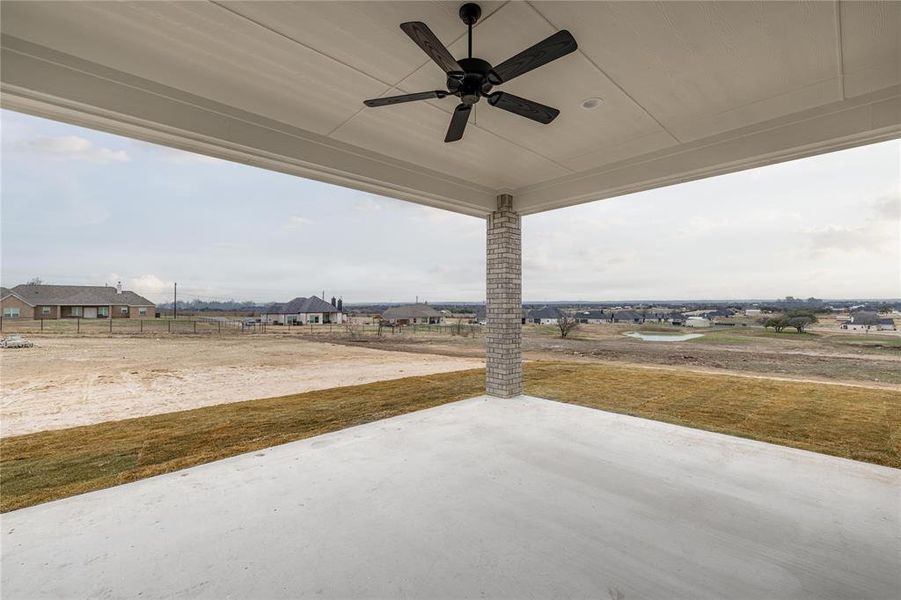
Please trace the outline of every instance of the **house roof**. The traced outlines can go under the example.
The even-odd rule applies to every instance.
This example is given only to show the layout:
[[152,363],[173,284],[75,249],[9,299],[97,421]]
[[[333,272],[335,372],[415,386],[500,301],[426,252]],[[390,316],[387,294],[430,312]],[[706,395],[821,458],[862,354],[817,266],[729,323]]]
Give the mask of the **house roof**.
[[851,323],[859,325],[878,325],[880,321],[878,313],[869,311],[859,311],[851,314]]
[[115,287],[107,286],[46,285],[21,284],[8,291],[19,297],[31,306],[44,305],[116,305],[139,306],[154,306],[153,302],[131,291],[118,292]]
[[610,316],[602,310],[589,310],[587,311],[581,311],[577,312],[575,316],[578,318],[589,319],[606,319]]
[[614,320],[619,321],[633,321],[636,319],[641,319],[641,315],[639,313],[632,311],[619,311],[613,314]]
[[382,312],[382,319],[394,319],[421,318],[428,317],[441,317],[442,314],[427,304],[413,304],[409,305],[399,306],[389,308]]
[[557,319],[564,315],[561,310],[555,307],[546,306],[539,309],[535,309],[529,312],[527,318],[532,319]]
[[297,297],[286,303],[275,303],[269,306],[264,312],[264,314],[297,314],[320,313],[335,313],[339,311],[336,307],[314,295],[308,298],[301,297]]

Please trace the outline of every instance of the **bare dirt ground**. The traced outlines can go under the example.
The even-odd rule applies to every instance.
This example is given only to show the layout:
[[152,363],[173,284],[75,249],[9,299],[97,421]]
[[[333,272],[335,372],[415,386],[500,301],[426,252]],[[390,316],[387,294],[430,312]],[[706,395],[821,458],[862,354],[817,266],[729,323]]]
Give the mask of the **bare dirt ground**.
[[[823,329],[799,336],[793,333],[776,334],[758,329],[698,330],[704,337],[684,342],[648,342],[624,336],[624,332],[645,329],[655,331],[654,327],[606,325],[583,325],[562,340],[553,326],[529,326],[524,327],[523,340],[524,358],[528,360],[565,360],[583,362],[604,362],[705,372],[730,373],[738,375],[804,381],[847,384],[877,388],[901,390],[901,337],[897,331],[863,336]],[[333,342],[408,352],[423,352],[458,357],[484,357],[484,339],[471,337],[408,335],[386,335],[352,340],[332,338]],[[669,333],[684,333],[688,330],[668,328]]]
[[485,363],[478,357],[450,357],[418,352],[408,353],[315,342],[296,337],[259,336],[231,337],[46,337],[32,337],[35,348],[0,351],[0,435],[7,436],[214,405],[412,376],[482,367]]
[[[308,335],[298,331],[241,336],[122,335],[118,336],[29,336],[37,343],[34,349],[0,351],[0,435],[8,436],[53,429],[403,377],[481,367],[484,363],[484,335],[464,336],[419,331],[355,337],[340,333]],[[901,334],[851,335],[825,327],[808,335],[776,334],[759,329],[741,328],[700,331],[704,337],[686,342],[647,342],[622,335],[637,328],[655,332],[655,327],[604,325],[583,325],[563,340],[553,326],[525,326],[523,344],[525,359],[619,364],[788,380],[844,384],[901,391]]]

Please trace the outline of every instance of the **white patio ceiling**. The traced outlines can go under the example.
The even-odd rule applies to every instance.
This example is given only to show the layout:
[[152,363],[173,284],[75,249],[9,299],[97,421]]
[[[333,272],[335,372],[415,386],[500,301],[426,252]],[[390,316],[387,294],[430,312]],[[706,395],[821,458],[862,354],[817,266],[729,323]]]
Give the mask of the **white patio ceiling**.
[[[517,209],[525,214],[901,136],[901,3],[845,2],[618,3],[594,2],[482,2],[483,16],[474,31],[474,54],[495,64],[562,28],[572,31],[580,50],[504,85],[503,90],[559,108],[562,115],[550,125],[541,125],[480,103],[462,141],[445,145],[443,137],[455,103],[453,98],[369,109],[361,105],[364,98],[443,88],[444,75],[399,28],[401,21],[424,20],[457,57],[465,54],[465,27],[456,14],[459,2],[227,2],[67,3],[2,2],[2,106],[216,156],[475,215],[490,212],[500,191],[514,194]],[[582,99],[601,97],[598,109],[582,110]]]

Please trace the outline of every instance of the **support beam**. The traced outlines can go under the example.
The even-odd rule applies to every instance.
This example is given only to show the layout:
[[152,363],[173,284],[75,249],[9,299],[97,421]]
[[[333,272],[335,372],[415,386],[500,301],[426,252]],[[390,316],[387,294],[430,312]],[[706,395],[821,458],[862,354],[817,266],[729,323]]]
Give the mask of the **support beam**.
[[521,266],[521,217],[513,208],[513,196],[506,194],[497,197],[497,210],[490,214],[487,221],[487,306],[486,392],[490,395],[505,398],[513,397],[522,394],[522,366],[521,345],[522,329]]

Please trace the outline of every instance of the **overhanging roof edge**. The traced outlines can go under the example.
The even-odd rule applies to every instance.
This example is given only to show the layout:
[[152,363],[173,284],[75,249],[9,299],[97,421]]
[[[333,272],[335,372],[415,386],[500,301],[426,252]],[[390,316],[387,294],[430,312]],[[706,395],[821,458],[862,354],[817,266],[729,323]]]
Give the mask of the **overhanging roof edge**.
[[868,94],[700,140],[682,147],[670,148],[625,160],[597,169],[518,189],[513,192],[518,213],[526,215],[739,171],[879,142],[901,138],[901,86],[893,86]]
[[496,195],[493,190],[458,178],[378,154],[229,107],[217,107],[210,101],[12,37],[3,34],[0,78],[0,107],[194,152],[474,216],[485,217],[493,208]]

